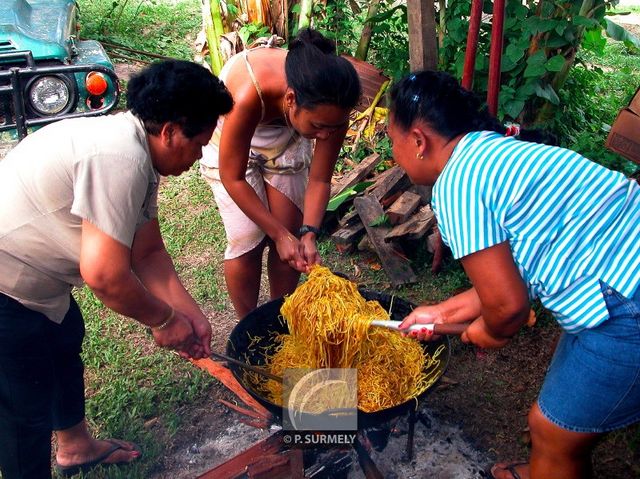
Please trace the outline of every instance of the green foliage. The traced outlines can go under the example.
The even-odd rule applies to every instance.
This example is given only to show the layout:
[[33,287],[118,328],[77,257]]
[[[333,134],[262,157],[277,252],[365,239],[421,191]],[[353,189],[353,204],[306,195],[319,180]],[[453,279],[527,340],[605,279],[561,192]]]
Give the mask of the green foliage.
[[367,182],[362,182],[355,185],[346,189],[340,193],[331,198],[327,206],[326,211],[330,212],[335,211],[346,201],[350,199],[354,196],[363,191],[368,187],[374,183],[367,180]]
[[115,0],[108,2],[101,0],[79,0],[80,10],[81,35],[86,38],[107,41],[135,49],[181,59],[190,60],[193,56],[191,47],[202,24],[200,9],[200,3],[187,0]]
[[261,23],[249,23],[244,25],[239,29],[238,33],[242,41],[243,45],[248,45],[252,42],[259,38],[263,37],[267,37],[271,35],[271,31],[268,27]]
[[[528,124],[549,120],[549,105],[560,105],[559,92],[573,64],[576,53],[580,49],[602,54],[607,42],[604,33],[621,40],[631,47],[636,47],[635,39],[623,29],[604,18],[606,8],[611,4],[602,0],[566,3],[560,0],[542,0],[537,3],[524,4],[519,0],[506,0],[503,55],[501,66],[501,90],[499,100],[498,118],[514,120]],[[446,30],[440,54],[441,67],[461,78],[469,23],[470,0],[453,0],[448,4]],[[475,74],[474,90],[482,94],[487,91],[488,63],[491,29],[491,22],[482,22],[480,29]],[[483,12],[492,14],[492,2],[485,2]]]
[[353,13],[349,4],[346,0],[338,0],[333,2],[329,2],[325,5],[320,2],[315,2],[313,12],[314,28],[316,28],[329,38],[336,42],[337,50],[339,54],[353,54],[356,49],[363,23],[362,14],[358,15]]
[[315,5],[314,16],[314,27],[336,41],[339,53],[354,54],[365,22],[369,21],[372,26],[372,40],[367,61],[381,69],[392,78],[396,79],[407,73],[409,56],[408,43],[407,14],[406,5],[397,5],[393,0],[382,0],[379,9],[379,13],[370,19],[366,18],[366,2],[360,2],[360,11],[354,12],[348,0],[335,0],[324,6],[319,2]]
[[406,5],[387,0],[382,0],[379,11],[376,16],[369,20],[372,25],[372,38],[369,56],[368,60],[383,70],[385,74],[395,80],[399,79],[409,71],[409,50],[407,9]]
[[579,54],[577,66],[573,68],[560,95],[560,106],[549,124],[550,128],[559,135],[564,146],[568,147],[601,164],[629,175],[637,168],[633,163],[604,148],[604,144],[610,128],[620,109],[626,106],[640,84],[640,58],[628,55],[625,45],[618,42],[608,41],[604,49],[604,56],[599,56],[594,52],[583,51]]
[[390,138],[386,134],[379,138],[374,146],[373,151],[381,155],[380,156],[385,159],[389,159],[392,158],[392,144]]
[[381,226],[386,227],[391,226],[388,215],[387,214],[383,214],[373,219],[369,224],[369,226],[373,227],[377,227]]
[[640,41],[637,37],[630,33],[622,27],[616,24],[608,19],[604,19],[605,22],[607,35],[611,38],[615,40],[622,41],[627,48],[632,52],[636,54],[640,53]]

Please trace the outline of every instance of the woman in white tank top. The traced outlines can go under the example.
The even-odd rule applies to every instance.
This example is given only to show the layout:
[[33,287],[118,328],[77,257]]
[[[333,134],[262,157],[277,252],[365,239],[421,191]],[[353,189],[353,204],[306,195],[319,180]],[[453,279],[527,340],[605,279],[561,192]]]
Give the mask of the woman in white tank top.
[[348,127],[349,114],[357,102],[361,91],[357,74],[349,62],[335,54],[335,45],[317,32],[306,28],[291,42],[288,51],[269,44],[237,55],[226,64],[220,76],[234,97],[234,108],[218,125],[210,143],[204,150],[200,171],[211,186],[224,223],[228,242],[225,254],[225,280],[238,317],[242,318],[257,305],[262,267],[262,252],[269,244],[268,271],[271,297],[276,298],[292,292],[298,283],[300,272],[321,261],[316,246],[316,240],[329,197],[331,176]]

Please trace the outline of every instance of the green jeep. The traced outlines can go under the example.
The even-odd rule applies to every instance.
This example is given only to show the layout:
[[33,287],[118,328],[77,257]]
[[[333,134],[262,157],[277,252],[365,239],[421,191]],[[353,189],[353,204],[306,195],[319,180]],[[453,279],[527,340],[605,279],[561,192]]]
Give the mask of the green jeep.
[[120,92],[116,75],[112,64],[101,44],[91,40],[77,40],[77,20],[78,6],[75,0],[0,0],[0,132],[10,131],[20,139],[26,136],[30,127],[37,127],[60,119],[84,116],[94,116],[107,113],[117,105]]

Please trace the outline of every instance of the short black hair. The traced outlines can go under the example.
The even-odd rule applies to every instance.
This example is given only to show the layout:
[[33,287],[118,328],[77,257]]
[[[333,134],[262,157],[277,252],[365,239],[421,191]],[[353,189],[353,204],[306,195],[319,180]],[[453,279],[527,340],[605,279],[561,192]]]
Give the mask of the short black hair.
[[179,60],[168,60],[151,64],[130,80],[127,87],[127,108],[140,118],[149,134],[158,135],[164,123],[173,122],[179,125],[186,137],[191,138],[201,133],[216,124],[219,116],[228,113],[233,105],[233,99],[223,83],[215,76],[202,66],[192,62]]
[[285,72],[288,85],[294,92],[298,106],[306,109],[310,109],[323,104],[333,105],[350,110],[357,104],[361,94],[361,87],[358,75],[355,69],[348,60],[336,55],[335,44],[316,30],[306,28],[299,31],[298,35],[290,42],[285,64]]

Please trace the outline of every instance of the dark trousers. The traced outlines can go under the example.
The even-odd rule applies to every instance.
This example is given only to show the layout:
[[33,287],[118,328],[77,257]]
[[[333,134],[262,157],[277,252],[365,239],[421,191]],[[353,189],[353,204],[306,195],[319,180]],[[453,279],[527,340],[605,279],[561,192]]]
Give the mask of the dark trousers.
[[84,321],[76,303],[71,297],[71,306],[62,323],[58,325],[42,314],[26,308],[18,302],[0,293],[0,469],[3,479],[46,479],[51,477],[51,431],[66,429],[79,423],[84,417],[84,394],[83,365],[80,355],[84,331]]

